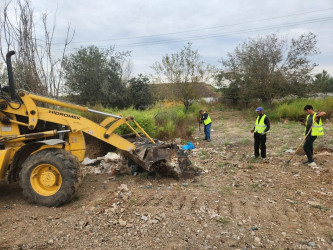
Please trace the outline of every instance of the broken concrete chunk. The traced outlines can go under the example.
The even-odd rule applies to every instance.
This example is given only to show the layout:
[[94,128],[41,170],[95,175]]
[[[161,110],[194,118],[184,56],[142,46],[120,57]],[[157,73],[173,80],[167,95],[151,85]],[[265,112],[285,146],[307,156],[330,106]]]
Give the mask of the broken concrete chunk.
[[116,162],[120,160],[121,160],[121,156],[119,154],[112,152],[108,152],[110,153],[107,153],[104,157],[105,162]]
[[91,159],[88,157],[84,158],[84,159],[81,163],[81,164],[89,166],[87,165],[91,165],[98,164],[98,160],[96,159]]

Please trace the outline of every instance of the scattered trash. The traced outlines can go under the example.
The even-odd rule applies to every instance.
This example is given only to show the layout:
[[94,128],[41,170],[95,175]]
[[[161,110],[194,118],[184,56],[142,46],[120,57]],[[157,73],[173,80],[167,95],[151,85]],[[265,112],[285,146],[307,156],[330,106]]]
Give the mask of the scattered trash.
[[182,149],[187,150],[191,150],[196,148],[193,144],[192,142],[188,141],[187,145],[183,145],[182,148]]
[[292,149],[289,149],[284,152],[286,153],[294,153],[296,151]]
[[131,167],[131,173],[134,177],[135,176],[138,174],[139,167],[138,166],[133,164],[134,165],[129,166]]
[[251,227],[252,231],[257,231],[258,229],[258,227],[257,226],[253,226]]
[[81,163],[89,173],[96,174],[113,174],[111,175],[118,174],[130,174],[131,168],[128,168],[127,160],[125,159],[119,154],[112,152],[108,152],[105,156],[101,157],[97,157],[96,159],[91,159],[88,157],[84,158],[84,159]]
[[183,183],[183,185],[182,183],[183,187],[188,187],[188,183]]
[[96,163],[97,165],[98,161],[97,159],[90,159],[89,157],[85,157],[83,161],[80,163],[87,166],[90,165],[92,165]]
[[312,206],[317,207],[318,205],[318,207],[322,205],[318,202],[316,201],[308,201],[307,203]]
[[170,186],[166,188],[169,190],[172,188]]
[[143,215],[141,218],[142,220],[147,221],[148,219],[148,217]]
[[145,189],[152,189],[152,186],[150,185],[146,186],[140,186],[140,188]]
[[101,170],[99,169],[95,169],[94,172],[94,174],[101,174]]

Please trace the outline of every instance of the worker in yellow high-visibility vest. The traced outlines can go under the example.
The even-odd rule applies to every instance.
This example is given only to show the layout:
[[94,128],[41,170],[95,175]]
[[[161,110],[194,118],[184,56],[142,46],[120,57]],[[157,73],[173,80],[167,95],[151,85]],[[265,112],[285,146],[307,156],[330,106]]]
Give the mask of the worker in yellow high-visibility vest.
[[[317,137],[317,136],[321,136],[325,134],[324,133],[321,117],[326,115],[326,113],[324,112],[317,112],[319,113],[314,112],[313,107],[310,105],[305,105],[304,109],[307,115],[305,122],[300,123],[305,126],[305,135],[309,134],[308,135],[305,140],[303,147],[304,150],[306,154],[308,160],[302,163],[307,164],[311,166],[315,166],[316,164],[314,163],[313,154],[313,144]],[[308,131],[311,129],[311,132]]]
[[205,139],[203,139],[209,142],[210,142],[210,132],[212,121],[208,113],[203,111],[204,110],[201,110],[199,111],[200,115],[199,121],[204,124],[204,127]]
[[259,146],[261,151],[261,156],[263,159],[266,158],[266,138],[267,140],[266,133],[269,131],[270,127],[270,122],[268,118],[264,113],[262,107],[259,107],[255,110],[258,114],[255,124],[255,126],[251,131],[252,134],[254,131],[254,152],[255,158],[259,158]]

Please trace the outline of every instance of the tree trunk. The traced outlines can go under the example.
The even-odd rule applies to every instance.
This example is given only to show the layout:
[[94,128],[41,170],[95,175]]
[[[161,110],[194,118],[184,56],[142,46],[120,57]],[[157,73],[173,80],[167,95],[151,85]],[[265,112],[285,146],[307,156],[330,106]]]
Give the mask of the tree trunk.
[[264,98],[262,98],[262,102],[266,107],[271,108],[272,102],[272,98],[268,97]]
[[184,103],[185,109],[185,113],[187,113],[191,105],[191,103],[187,100],[186,100],[182,103]]

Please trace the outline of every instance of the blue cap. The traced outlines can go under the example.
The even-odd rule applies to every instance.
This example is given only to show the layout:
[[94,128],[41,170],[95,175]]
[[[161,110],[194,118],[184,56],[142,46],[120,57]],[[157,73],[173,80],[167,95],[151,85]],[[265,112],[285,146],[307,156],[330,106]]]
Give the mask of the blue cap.
[[264,109],[262,107],[258,107],[256,110],[256,112],[261,111]]

